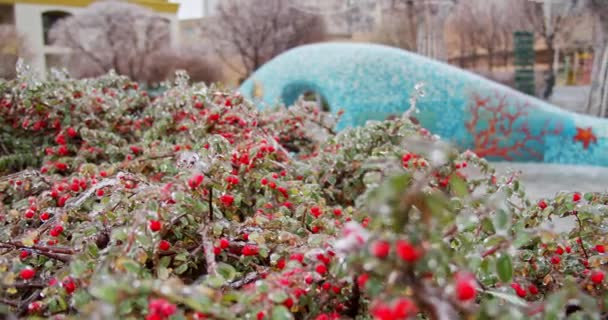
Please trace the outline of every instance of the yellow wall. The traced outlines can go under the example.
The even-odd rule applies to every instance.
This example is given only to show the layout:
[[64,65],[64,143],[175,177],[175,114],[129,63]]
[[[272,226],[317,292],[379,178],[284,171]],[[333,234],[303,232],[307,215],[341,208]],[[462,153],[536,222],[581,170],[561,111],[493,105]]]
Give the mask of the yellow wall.
[[[0,0],[0,4],[12,4],[19,3],[30,4],[53,5],[60,5],[78,7],[85,7],[91,4],[95,0]],[[174,13],[178,12],[179,4],[175,3],[171,3],[166,0],[130,0],[128,1],[142,6],[150,8],[158,12],[163,12]]]

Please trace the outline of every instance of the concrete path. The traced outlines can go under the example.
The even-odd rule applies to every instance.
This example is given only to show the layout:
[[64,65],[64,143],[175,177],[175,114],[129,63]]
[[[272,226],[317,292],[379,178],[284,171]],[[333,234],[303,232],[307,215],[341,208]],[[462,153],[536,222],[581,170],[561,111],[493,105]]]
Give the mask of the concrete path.
[[549,102],[563,108],[574,112],[581,113],[586,113],[586,103],[590,90],[590,86],[558,86],[554,88],[554,94],[550,97]]
[[522,172],[521,179],[527,193],[531,199],[538,199],[552,196],[561,191],[600,192],[608,191],[608,167],[580,166],[537,163],[494,162],[493,164],[499,173],[506,173],[509,169]]
[[[509,170],[520,171],[522,184],[529,198],[533,200],[537,200],[544,198],[552,197],[559,192],[571,192],[576,191],[583,192],[606,192],[608,189],[608,168],[602,167],[564,165],[537,163],[526,163],[497,162],[492,163],[499,173],[506,174]],[[567,217],[555,219],[552,223],[546,223],[544,227],[552,229],[557,232],[569,232],[575,225],[575,218]]]

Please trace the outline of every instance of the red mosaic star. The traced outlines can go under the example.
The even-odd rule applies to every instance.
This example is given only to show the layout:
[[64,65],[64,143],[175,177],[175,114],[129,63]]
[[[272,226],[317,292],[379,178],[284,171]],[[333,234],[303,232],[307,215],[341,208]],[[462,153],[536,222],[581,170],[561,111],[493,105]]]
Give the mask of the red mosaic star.
[[584,149],[588,149],[590,143],[597,143],[597,137],[594,135],[591,127],[585,129],[583,128],[576,128],[577,132],[573,139],[575,141],[580,141],[583,145]]

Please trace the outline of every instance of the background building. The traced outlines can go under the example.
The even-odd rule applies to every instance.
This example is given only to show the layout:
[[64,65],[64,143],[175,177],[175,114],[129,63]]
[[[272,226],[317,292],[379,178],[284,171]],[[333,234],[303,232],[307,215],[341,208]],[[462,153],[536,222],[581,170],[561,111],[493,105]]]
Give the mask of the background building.
[[[60,55],[68,53],[67,49],[50,45],[48,38],[48,33],[52,26],[59,20],[74,13],[91,4],[94,0],[0,0],[0,24],[14,24],[18,32],[23,36],[30,53],[29,65],[43,74],[50,68],[59,65]],[[167,0],[130,0],[130,2],[152,9],[158,13],[169,22],[170,28],[172,45],[177,46],[179,39],[179,27],[177,15],[179,4],[171,3]]]

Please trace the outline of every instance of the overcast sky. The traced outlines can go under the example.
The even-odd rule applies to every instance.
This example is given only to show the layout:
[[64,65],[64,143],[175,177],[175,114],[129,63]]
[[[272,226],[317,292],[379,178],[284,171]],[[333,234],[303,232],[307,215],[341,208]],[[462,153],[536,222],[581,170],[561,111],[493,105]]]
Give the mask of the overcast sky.
[[175,2],[180,3],[180,6],[178,14],[179,19],[187,19],[200,17],[202,13],[202,0],[171,0],[171,2]]

